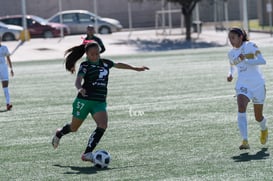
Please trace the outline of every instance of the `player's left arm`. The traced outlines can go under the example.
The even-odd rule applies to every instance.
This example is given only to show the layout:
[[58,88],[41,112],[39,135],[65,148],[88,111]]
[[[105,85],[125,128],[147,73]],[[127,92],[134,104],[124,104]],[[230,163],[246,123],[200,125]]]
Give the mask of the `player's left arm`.
[[120,63],[115,63],[114,66],[115,68],[122,69],[128,69],[138,71],[142,71],[149,70],[149,68],[145,66],[138,67],[129,65],[130,64]]
[[242,56],[241,58],[245,60],[244,61],[248,64],[253,65],[261,65],[266,64],[266,60],[263,57],[260,51],[256,45],[254,44],[252,44],[250,48],[252,51],[252,53],[249,53]]
[[100,48],[100,53],[106,52],[105,51],[106,49],[102,41],[100,39],[100,43],[99,43],[101,50]]
[[10,55],[7,55],[6,58],[7,58],[7,62],[10,68],[11,76],[14,76],[13,67],[11,62]]

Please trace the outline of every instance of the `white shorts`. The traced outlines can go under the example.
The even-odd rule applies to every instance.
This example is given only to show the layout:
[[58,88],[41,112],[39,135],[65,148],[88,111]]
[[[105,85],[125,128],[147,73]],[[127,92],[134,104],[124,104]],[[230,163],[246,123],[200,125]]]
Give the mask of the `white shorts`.
[[3,81],[8,81],[9,79],[8,67],[7,64],[0,64],[0,80]]
[[262,86],[259,86],[255,88],[250,88],[246,86],[239,86],[235,88],[236,92],[237,97],[240,94],[247,96],[251,101],[252,99],[253,104],[264,104],[265,99],[266,95],[266,90],[265,85],[260,85]]

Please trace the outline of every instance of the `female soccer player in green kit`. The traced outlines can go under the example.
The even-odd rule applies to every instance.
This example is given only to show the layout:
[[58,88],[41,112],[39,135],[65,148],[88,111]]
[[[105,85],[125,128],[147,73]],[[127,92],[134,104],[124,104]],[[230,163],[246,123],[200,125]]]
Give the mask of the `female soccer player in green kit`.
[[78,91],[78,94],[73,103],[72,119],[71,123],[67,124],[62,128],[57,130],[52,140],[52,144],[54,148],[58,147],[61,137],[71,132],[76,132],[86,118],[89,113],[91,114],[93,118],[96,123],[96,128],[90,136],[86,149],[82,155],[81,159],[84,161],[93,161],[93,156],[92,152],[96,146],[99,142],[105,131],[107,127],[107,123],[108,119],[106,108],[107,85],[108,83],[109,69],[113,67],[121,69],[129,69],[137,71],[142,71],[149,70],[149,68],[144,66],[140,67],[135,67],[127,64],[121,63],[115,63],[111,60],[105,59],[100,58],[100,51],[99,46],[94,40],[85,45],[76,46],[72,48],[67,50],[68,55],[66,58],[66,69],[73,73],[75,70],[75,63],[79,60],[85,52],[87,56],[86,61],[81,63],[78,71],[76,80],[75,85]]

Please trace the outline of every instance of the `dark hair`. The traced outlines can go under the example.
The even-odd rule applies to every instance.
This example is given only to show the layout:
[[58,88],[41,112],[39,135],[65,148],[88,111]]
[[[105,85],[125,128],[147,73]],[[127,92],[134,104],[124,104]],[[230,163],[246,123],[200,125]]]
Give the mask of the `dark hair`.
[[236,27],[234,27],[230,29],[229,32],[230,33],[234,33],[238,35],[239,36],[243,36],[242,42],[243,41],[244,42],[245,41],[249,41],[247,34],[244,29],[238,28]]
[[85,52],[86,52],[91,48],[98,48],[99,50],[99,46],[97,42],[95,41],[91,41],[85,45]]
[[84,54],[86,52],[91,48],[95,47],[99,48],[99,45],[94,41],[90,41],[90,42],[86,44],[82,44],[78,46],[75,46],[65,51],[65,57],[66,55],[65,62],[65,66],[66,70],[70,71],[72,73],[76,72],[75,71],[75,65],[76,63]]
[[87,30],[89,28],[93,28],[94,30],[94,26],[91,24],[87,26]]

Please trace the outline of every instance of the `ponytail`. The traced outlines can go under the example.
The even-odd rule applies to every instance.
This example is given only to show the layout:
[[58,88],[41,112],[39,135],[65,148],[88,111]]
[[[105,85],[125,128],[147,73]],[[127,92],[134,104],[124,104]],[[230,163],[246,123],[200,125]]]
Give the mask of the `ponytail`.
[[96,41],[90,40],[92,41],[85,42],[85,43],[78,46],[75,46],[65,51],[65,56],[66,56],[65,60],[65,64],[66,70],[71,71],[69,72],[74,73],[75,71],[75,65],[78,60],[84,55],[84,53],[88,51],[88,49],[93,48],[97,48],[99,52],[99,46]]
[[86,45],[82,44],[78,46],[75,46],[65,51],[65,57],[66,55],[65,62],[65,66],[66,70],[70,71],[72,73],[76,72],[75,71],[75,65],[78,60],[84,55],[85,51],[85,46]]

